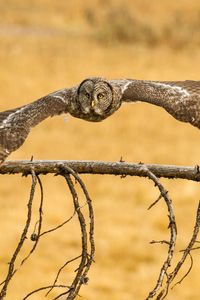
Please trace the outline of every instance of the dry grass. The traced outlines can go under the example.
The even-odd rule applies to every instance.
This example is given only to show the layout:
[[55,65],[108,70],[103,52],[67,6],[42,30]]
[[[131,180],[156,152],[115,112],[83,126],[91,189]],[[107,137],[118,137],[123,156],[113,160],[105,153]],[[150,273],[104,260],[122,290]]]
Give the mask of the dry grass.
[[[177,1],[153,1],[123,1],[126,16],[119,20],[119,10],[122,5],[122,1],[66,1],[37,1],[7,0],[5,4],[1,3],[0,32],[0,71],[1,95],[0,110],[22,105],[59,88],[72,85],[91,75],[97,75],[113,78],[121,77],[170,80],[199,79],[200,60],[198,35],[195,30],[195,42],[191,35],[198,20],[200,6],[197,1],[181,1],[182,5]],[[96,241],[97,247],[96,262],[91,271],[89,286],[83,288],[81,292],[83,299],[102,299],[106,300],[131,299],[143,299],[155,281],[161,261],[165,254],[165,246],[153,246],[148,244],[151,239],[164,239],[167,235],[167,220],[165,207],[161,204],[150,212],[145,211],[148,206],[155,198],[157,193],[152,184],[144,179],[88,176],[86,181],[94,201],[96,220]],[[69,117],[67,122],[61,117],[48,120],[34,129],[23,147],[12,155],[11,159],[30,158],[33,154],[35,159],[80,159],[119,160],[122,155],[126,161],[193,165],[199,163],[200,138],[198,130],[186,124],[179,123],[159,108],[144,104],[131,105],[126,104],[113,116],[99,124],[89,123]],[[64,257],[78,252],[79,239],[75,222],[57,234],[43,240],[40,247],[27,265],[22,268],[9,291],[8,299],[21,299],[24,293],[37,286],[48,283],[54,278],[56,269],[64,263]],[[25,217],[25,205],[30,183],[29,179],[21,178],[17,176],[2,176],[0,181],[1,199],[0,220],[1,232],[0,279],[2,279],[12,250],[15,246]],[[191,233],[195,211],[200,192],[200,184],[181,181],[164,181],[174,200],[179,228],[179,248],[183,247]],[[70,199],[66,197],[66,189],[62,181],[48,176],[45,180],[45,218],[48,226],[53,226],[70,215],[71,209]],[[171,293],[170,299],[199,299],[199,282],[198,255],[196,255],[195,265],[190,276]],[[147,31],[140,37],[141,31],[144,25],[152,31],[156,42],[146,42]],[[129,28],[130,33],[125,32],[130,19],[135,22],[137,30]],[[126,25],[122,35],[118,36],[119,21]],[[180,21],[177,28],[171,20],[178,14]],[[163,34],[167,25],[174,38]],[[189,33],[182,29],[182,23],[189,29]],[[41,300],[43,296],[37,295],[34,299]],[[179,44],[180,29],[183,35]],[[71,278],[69,269],[66,280]],[[111,18],[112,11],[118,11]],[[99,39],[99,34],[105,38]]]

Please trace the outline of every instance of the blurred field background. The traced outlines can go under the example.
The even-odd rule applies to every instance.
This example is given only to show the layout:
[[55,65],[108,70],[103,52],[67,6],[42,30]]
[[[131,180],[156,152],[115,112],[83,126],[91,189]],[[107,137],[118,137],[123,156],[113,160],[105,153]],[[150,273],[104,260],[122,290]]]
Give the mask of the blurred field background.
[[[194,0],[188,1],[134,0],[90,0],[86,1],[76,0],[61,1],[49,0],[9,0],[0,2],[0,82],[1,90],[0,111],[23,105],[60,88],[73,85],[90,76],[101,76],[111,78],[130,78],[160,80],[181,80],[190,79],[199,80],[200,56],[200,3]],[[156,282],[160,265],[166,254],[166,245],[148,245],[152,239],[162,240],[168,238],[167,226],[168,220],[165,206],[161,202],[149,212],[147,208],[159,194],[149,180],[135,178],[124,179],[106,176],[84,176],[94,204],[96,223],[96,261],[89,274],[89,285],[82,288],[81,293],[82,299],[115,300],[143,299]],[[190,125],[178,122],[160,108],[146,104],[139,103],[134,105],[126,104],[115,114],[101,123],[95,124],[62,116],[47,120],[34,129],[22,148],[12,154],[11,159],[29,159],[33,155],[35,159],[89,159],[118,161],[122,155],[124,161],[187,165],[197,165],[200,159],[200,131]],[[9,288],[7,299],[14,300],[22,299],[29,291],[40,286],[51,284],[55,277],[57,269],[67,260],[79,254],[80,236],[76,219],[59,231],[43,238],[38,248],[27,264],[21,268]],[[15,248],[21,232],[26,215],[26,203],[30,186],[30,178],[9,175],[0,177],[0,229],[0,281],[3,280],[11,253]],[[192,231],[197,204],[200,197],[200,184],[177,180],[162,180],[174,201],[178,230],[178,249],[183,249],[188,241]],[[71,200],[63,180],[50,176],[42,177],[45,191],[44,229],[50,228],[63,221],[72,214]],[[171,291],[168,299],[200,299],[200,256],[197,251],[194,255],[194,265],[190,274],[183,283]],[[67,268],[61,280],[69,284],[75,265]],[[30,299],[45,299],[44,294],[40,293]],[[23,253],[27,253],[30,241]],[[185,268],[185,273],[189,265],[189,261]],[[177,258],[182,254],[176,252]],[[181,272],[179,279],[185,274]]]

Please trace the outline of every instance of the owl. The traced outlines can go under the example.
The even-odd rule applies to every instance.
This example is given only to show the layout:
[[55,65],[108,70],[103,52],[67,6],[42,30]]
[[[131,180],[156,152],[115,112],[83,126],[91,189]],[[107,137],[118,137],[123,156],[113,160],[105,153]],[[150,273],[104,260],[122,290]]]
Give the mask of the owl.
[[113,86],[107,81],[100,78],[91,78],[83,81],[81,84],[71,88],[66,88],[52,93],[24,106],[6,111],[0,113],[0,164],[4,161],[9,154],[19,148],[23,144],[29,133],[31,128],[43,121],[44,119],[65,113],[68,113],[77,118],[83,119],[87,121],[96,122],[101,121],[110,115],[121,106],[120,95],[120,88],[117,86]]
[[77,91],[77,101],[79,108],[82,113],[76,116],[76,108],[74,116],[82,118],[89,121],[100,121],[106,118],[115,112],[124,102],[131,103],[137,102],[137,101],[150,103],[162,107],[175,118],[180,121],[187,122],[199,128],[200,128],[200,81],[193,81],[189,80],[183,81],[158,81],[140,80],[128,79],[106,80],[102,78],[96,78],[92,79],[87,79],[81,83]]
[[77,118],[92,122],[98,122],[103,120],[112,115],[115,111],[119,109],[123,102],[127,103],[140,101],[150,103],[162,107],[175,118],[181,121],[190,123],[200,129],[200,81],[193,81],[189,80],[183,81],[153,81],[145,80],[125,79],[107,80],[103,78],[94,77],[84,80],[81,84],[71,88],[67,88],[54,92],[31,103],[15,109],[10,110],[0,113],[0,162],[2,163],[9,154],[19,148],[24,142],[30,131],[30,129],[48,117],[64,113],[68,113]]

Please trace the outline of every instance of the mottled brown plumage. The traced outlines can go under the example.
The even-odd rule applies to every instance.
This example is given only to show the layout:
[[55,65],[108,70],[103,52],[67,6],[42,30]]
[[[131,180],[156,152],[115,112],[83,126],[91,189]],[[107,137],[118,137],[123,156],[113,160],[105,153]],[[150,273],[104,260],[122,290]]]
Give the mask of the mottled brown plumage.
[[150,81],[128,80],[125,88],[122,94],[122,101],[128,102],[141,101],[146,102],[162,107],[175,118],[179,120],[179,121],[188,122],[197,127],[200,128],[200,81],[189,81],[191,80],[168,82]]
[[[93,122],[97,122],[102,120],[115,111],[120,105],[120,99],[116,99],[115,92],[120,88],[110,86],[106,81],[99,78],[91,78],[86,80],[79,85],[72,88],[61,90],[50,94],[42,98],[31,103],[15,109],[10,110],[0,113],[0,164],[4,161],[9,154],[19,148],[24,142],[30,131],[30,129],[48,117],[50,117],[64,113],[70,113],[72,116]],[[95,103],[97,97],[100,92],[105,94],[109,93],[111,102],[106,107],[101,105],[98,107]],[[89,87],[90,97],[85,101],[83,94]],[[99,83],[102,82],[103,87],[101,86],[99,91]]]
[[48,117],[65,113],[69,113],[73,116],[87,121],[96,122],[101,121],[111,115],[121,106],[122,102],[132,102],[141,101],[146,102],[163,107],[168,112],[177,119],[184,122],[188,122],[200,129],[200,81],[177,81],[171,82],[124,79],[114,80],[106,80],[102,78],[90,78],[83,81],[81,84],[70,89],[64,89],[50,94],[34,102],[18,108],[0,113],[0,162],[3,162],[8,155],[22,145],[29,133],[30,129]]

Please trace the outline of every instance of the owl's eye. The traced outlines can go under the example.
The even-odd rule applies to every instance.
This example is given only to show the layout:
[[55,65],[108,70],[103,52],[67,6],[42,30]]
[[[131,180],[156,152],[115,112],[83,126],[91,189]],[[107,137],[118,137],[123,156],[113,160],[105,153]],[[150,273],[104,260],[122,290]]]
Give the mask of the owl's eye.
[[102,100],[104,98],[104,94],[100,93],[97,95],[97,99],[100,100]]
[[84,92],[84,95],[89,99],[90,98],[90,94],[88,92]]

